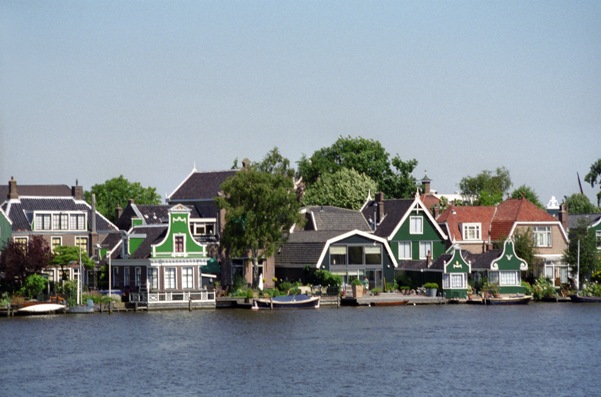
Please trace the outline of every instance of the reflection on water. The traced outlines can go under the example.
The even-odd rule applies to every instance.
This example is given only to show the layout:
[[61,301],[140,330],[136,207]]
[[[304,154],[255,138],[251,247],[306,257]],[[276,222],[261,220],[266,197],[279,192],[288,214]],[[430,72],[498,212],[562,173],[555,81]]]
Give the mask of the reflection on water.
[[464,305],[348,308],[290,311],[212,310],[25,317],[0,319],[0,337],[3,343],[0,367],[1,396],[79,395],[217,396],[257,395],[274,396],[390,396],[424,394],[431,396],[484,394],[493,395],[597,395],[601,381],[595,374],[601,363],[598,331],[601,325],[601,305],[561,303],[498,307]]

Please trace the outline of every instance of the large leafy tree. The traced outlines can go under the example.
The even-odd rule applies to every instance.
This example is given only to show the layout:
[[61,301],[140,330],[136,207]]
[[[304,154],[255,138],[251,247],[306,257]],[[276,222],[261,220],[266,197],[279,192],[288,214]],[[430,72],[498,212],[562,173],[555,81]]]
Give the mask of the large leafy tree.
[[596,238],[595,231],[588,227],[587,222],[583,220],[576,227],[570,230],[570,241],[568,249],[564,253],[564,260],[571,265],[574,274],[579,268],[580,280],[581,282],[587,279],[590,280],[591,275],[596,271],[601,270],[601,265],[599,253],[596,247]]
[[6,244],[0,256],[0,276],[5,289],[13,292],[19,290],[24,284],[27,277],[33,274],[39,273],[48,267],[53,257],[51,249],[47,241],[41,235],[33,235],[28,239],[28,243],[24,246],[21,242],[10,241]]
[[541,260],[535,256],[538,252],[531,227],[515,233],[513,238],[516,254],[528,264],[528,276],[531,282],[534,281],[534,274],[538,273],[543,264]]
[[343,168],[332,174],[324,174],[318,181],[313,184],[306,190],[302,201],[303,205],[329,205],[358,210],[364,204],[369,193],[376,191],[376,183],[366,175],[351,169]]
[[534,190],[530,187],[526,185],[522,185],[516,189],[512,192],[510,197],[514,199],[518,199],[525,198],[529,201],[536,205],[540,208],[544,209],[544,206],[543,206]]
[[590,184],[594,189],[595,184],[600,184],[600,190],[597,194],[597,206],[601,208],[601,159],[599,159],[594,163],[592,164],[589,173],[585,176],[584,180]]
[[217,198],[217,203],[221,209],[226,209],[226,222],[221,243],[230,256],[239,257],[250,255],[253,265],[253,285],[257,284],[259,275],[257,270],[260,256],[271,256],[284,241],[284,234],[293,224],[301,221],[300,211],[300,205],[297,199],[292,178],[276,173],[262,172],[252,167],[237,173],[222,184],[223,195]]
[[97,184],[92,186],[90,191],[85,191],[85,198],[87,202],[91,204],[91,198],[94,193],[96,200],[96,210],[112,222],[116,222],[115,209],[118,207],[125,208],[131,198],[138,204],[160,204],[161,198],[154,187],[144,187],[138,182],[131,182],[121,175],[121,176],[108,180],[102,184]]
[[586,195],[581,193],[575,193],[565,199],[566,206],[567,204],[569,214],[581,214],[596,213],[601,212],[599,208],[594,206]]
[[508,191],[512,184],[509,171],[504,167],[498,167],[494,173],[488,170],[484,170],[477,175],[473,177],[468,176],[461,179],[459,186],[462,194],[467,202],[474,205],[494,205],[498,204],[502,201],[505,194]]
[[384,192],[387,197],[395,198],[410,197],[415,193],[415,180],[411,175],[417,163],[416,159],[404,162],[397,155],[391,162],[389,154],[379,141],[359,137],[355,138],[350,137],[340,137],[332,146],[318,149],[308,159],[304,154],[298,164],[298,173],[308,187],[318,181],[323,175],[335,173],[343,168],[352,169],[369,177],[377,183],[378,189]]
[[91,270],[94,266],[95,262],[89,257],[87,252],[83,250],[76,246],[59,246],[54,248],[54,255],[52,259],[50,264],[61,268],[63,275],[64,273],[65,267],[78,263],[81,259],[82,264],[87,268]]

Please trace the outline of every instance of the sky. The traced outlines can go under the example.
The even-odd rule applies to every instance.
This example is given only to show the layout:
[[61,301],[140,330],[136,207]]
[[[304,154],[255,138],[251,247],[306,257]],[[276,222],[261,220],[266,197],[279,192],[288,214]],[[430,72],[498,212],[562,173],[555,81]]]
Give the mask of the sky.
[[[293,163],[335,142],[339,137],[360,137],[381,142],[391,157],[419,161],[413,175],[420,180],[426,173],[439,193],[457,192],[461,179],[503,166],[509,170],[514,189],[526,183],[536,192],[542,204],[579,192],[577,174],[582,179],[601,156],[601,5],[600,1],[449,1],[110,1],[51,1],[3,0],[0,4],[0,184],[14,177],[19,184],[80,184],[87,190],[119,175],[153,188],[162,196],[169,194],[193,171],[229,170],[236,160],[260,161],[274,146]],[[595,204],[598,188],[582,182],[584,192]]]

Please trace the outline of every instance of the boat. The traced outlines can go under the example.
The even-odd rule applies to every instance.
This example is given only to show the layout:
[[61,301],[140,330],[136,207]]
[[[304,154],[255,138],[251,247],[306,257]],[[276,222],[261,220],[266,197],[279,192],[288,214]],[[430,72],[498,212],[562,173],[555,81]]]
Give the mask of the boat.
[[47,314],[56,313],[65,310],[67,306],[60,304],[51,302],[39,301],[29,301],[24,303],[17,309],[16,313],[21,314]]
[[254,300],[252,309],[296,309],[315,308],[319,308],[320,300],[320,296],[311,296],[304,294],[294,294],[296,295],[278,296],[271,298],[263,298]]
[[580,296],[576,294],[570,296],[571,301],[575,303],[601,303],[601,297],[595,296]]
[[509,305],[528,304],[533,297],[529,295],[514,295],[512,296],[488,297],[484,300],[484,304],[489,305]]
[[373,301],[368,305],[377,307],[382,306],[398,306],[407,305],[409,302],[409,300],[381,300],[379,301]]

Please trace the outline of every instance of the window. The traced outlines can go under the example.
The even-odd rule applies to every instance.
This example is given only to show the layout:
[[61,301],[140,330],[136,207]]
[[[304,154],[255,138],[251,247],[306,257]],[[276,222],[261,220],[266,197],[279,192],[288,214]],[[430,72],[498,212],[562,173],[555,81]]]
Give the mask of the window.
[[182,235],[175,235],[174,238],[174,252],[181,253],[185,252],[184,251],[184,236]]
[[52,223],[51,222],[51,214],[36,214],[35,217],[35,230],[51,230]]
[[462,289],[467,288],[466,283],[466,275],[462,273],[444,273],[443,276],[443,289]]
[[520,285],[519,277],[517,271],[500,271],[499,274],[499,285],[502,286],[515,286]]
[[191,267],[186,267],[182,268],[182,288],[185,289],[192,289],[193,287],[193,268]]
[[63,214],[59,213],[57,214],[53,214],[52,217],[52,230],[68,230],[69,224],[68,222],[69,218],[67,214]]
[[140,286],[141,276],[141,268],[139,267],[135,267],[135,281],[134,279],[135,285],[136,287]]
[[62,245],[62,241],[61,237],[52,237],[51,240],[51,248],[52,252],[54,252],[56,248]]
[[130,268],[128,267],[124,267],[124,286],[125,288],[129,287],[130,283]]
[[432,251],[433,245],[432,241],[420,241],[419,244],[419,259],[426,259],[428,255],[429,254],[431,258],[432,256]]
[[410,234],[423,234],[423,218],[420,216],[414,216],[410,217]]
[[24,248],[28,247],[27,246],[28,241],[27,237],[15,237],[13,241],[17,244],[21,245]]
[[70,229],[73,230],[86,230],[85,221],[85,215],[81,214],[71,214],[70,217]]
[[601,230],[597,230],[596,233],[596,237],[597,249],[600,249],[601,251]]
[[165,268],[165,289],[175,289],[176,287],[176,268]]
[[87,252],[88,242],[88,238],[86,237],[75,237],[75,246],[79,247],[82,251],[83,252]]
[[212,223],[196,223],[192,224],[192,233],[195,235],[213,235],[214,233],[214,224]]
[[349,246],[348,249],[348,260],[350,265],[360,265],[364,263],[363,258],[363,247],[361,246]]
[[544,227],[533,227],[533,231],[534,241],[536,247],[552,247],[551,241],[552,243],[551,236],[551,226],[546,226]]
[[333,265],[345,265],[346,263],[346,247],[344,246],[334,246],[330,247],[330,264]]
[[118,286],[119,284],[119,268],[117,267],[113,267],[112,270],[112,286],[113,288]]
[[381,247],[379,246],[366,246],[365,248],[364,246],[365,258],[365,264],[370,265],[378,265],[382,263]]
[[463,240],[481,240],[481,224],[479,223],[465,223],[467,224],[463,224]]
[[400,241],[398,244],[398,259],[412,259],[411,248],[411,242],[409,241]]
[[492,271],[490,272],[489,273],[489,283],[492,284],[499,284],[499,272],[497,271]]
[[158,269],[156,268],[150,268],[149,271],[148,277],[148,281],[150,289],[154,289],[154,290],[158,289]]

